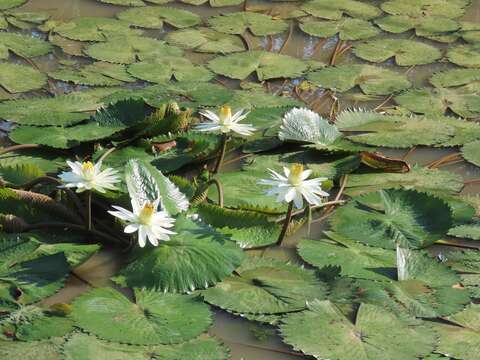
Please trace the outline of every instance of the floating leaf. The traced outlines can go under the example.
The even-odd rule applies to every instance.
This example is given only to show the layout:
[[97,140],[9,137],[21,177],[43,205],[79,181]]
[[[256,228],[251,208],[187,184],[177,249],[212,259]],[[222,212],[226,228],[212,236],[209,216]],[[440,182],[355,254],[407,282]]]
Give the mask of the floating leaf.
[[180,216],[176,221],[175,226],[176,235],[172,236],[168,242],[162,242],[157,248],[144,250],[138,248],[132,262],[126,267],[114,278],[115,282],[127,286],[154,288],[162,291],[179,292],[192,291],[197,288],[204,288],[214,284],[230,274],[240,263],[243,257],[241,250],[232,242],[206,225]]
[[454,18],[461,17],[464,13],[466,8],[469,4],[469,0],[391,0],[381,4],[381,9],[390,14],[397,15],[422,16],[437,16],[449,18]]
[[16,357],[20,357],[24,360],[62,360],[61,351],[61,346],[63,342],[63,338],[53,338],[53,339],[42,341],[23,342],[17,341],[0,341],[0,356],[5,359],[11,359]]
[[355,55],[365,60],[372,62],[379,63],[391,58],[394,57],[397,64],[401,66],[408,66],[426,64],[432,63],[441,57],[441,53],[439,49],[427,44],[412,40],[398,39],[380,39],[378,40],[372,40],[355,46],[353,51]]
[[201,18],[199,16],[192,12],[180,9],[167,7],[154,7],[146,6],[148,7],[143,7],[128,9],[117,14],[118,18],[134,26],[151,29],[162,29],[164,22],[176,28],[185,28],[197,25],[201,22]]
[[480,68],[480,44],[468,44],[466,45],[459,45],[449,48],[446,54],[447,59],[451,62],[460,66],[471,68]]
[[345,92],[357,86],[359,86],[365,94],[372,95],[386,95],[410,88],[411,84],[405,76],[401,74],[391,70],[369,65],[350,65],[341,65],[333,67],[328,67],[308,74],[307,79],[316,85],[325,88],[329,88],[341,92]]
[[430,353],[434,350],[436,342],[436,334],[427,324],[419,320],[402,317],[398,317],[387,310],[377,306],[366,304],[361,305],[356,316],[355,324],[351,323],[335,305],[329,301],[320,301],[316,300],[308,304],[308,310],[298,313],[290,314],[284,319],[280,329],[281,335],[287,343],[307,354],[319,359],[330,359],[345,360],[356,359],[360,360],[375,359],[389,359],[408,360],[421,357]]
[[338,34],[340,40],[364,40],[378,35],[381,32],[374,25],[367,21],[360,19],[345,18],[335,21],[330,21],[308,20],[300,23],[300,29],[310,35],[322,38],[331,37]]
[[241,38],[235,35],[227,34],[208,28],[197,28],[195,29],[186,29],[169,32],[164,39],[170,44],[186,49],[193,49],[194,51],[208,53],[220,53],[225,54],[235,52],[240,52],[245,50],[244,44]]
[[154,83],[163,83],[169,81],[172,77],[179,81],[210,81],[215,75],[202,65],[193,65],[188,59],[174,56],[170,58],[166,56],[157,58],[155,61],[149,62],[140,62],[132,64],[128,66],[128,73],[136,78]]
[[45,85],[47,79],[44,74],[33,68],[22,65],[9,63],[0,63],[0,85],[10,93],[18,93],[38,89]]
[[321,269],[330,266],[337,266],[341,268],[341,275],[349,277],[385,281],[390,281],[396,276],[396,261],[395,252],[388,250],[366,246],[341,237],[335,236],[335,234],[326,234],[332,237],[333,241],[328,239],[316,240],[301,240],[298,246],[298,253],[308,263]]
[[10,51],[22,57],[27,58],[31,58],[49,53],[53,48],[51,44],[38,38],[16,33],[0,32],[0,59],[7,59],[9,56],[9,51]]
[[420,89],[413,89],[406,92],[395,97],[395,101],[400,105],[414,112],[424,114],[444,114],[447,110],[451,110],[460,116],[468,118],[477,116],[480,112],[480,100],[475,92],[466,91],[462,89],[450,88],[424,88]]
[[124,64],[129,64],[139,60],[143,61],[146,60],[153,59],[159,56],[180,56],[184,53],[181,49],[165,44],[165,42],[151,38],[134,36],[123,37],[113,37],[102,43],[98,43],[91,45],[85,49],[85,53],[95,59],[103,61]]
[[122,35],[129,36],[138,35],[142,35],[142,31],[131,29],[128,22],[121,21],[116,19],[100,17],[77,17],[67,22],[54,27],[54,31],[61,36],[72,40],[85,41],[105,41],[109,38]]
[[280,226],[274,222],[270,220],[268,216],[251,211],[227,209],[208,204],[202,204],[197,208],[199,216],[202,220],[216,228],[220,232],[228,236],[243,248],[253,248],[272,244],[276,242],[280,234]]
[[[466,89],[470,90],[474,90],[478,89],[478,84],[480,81],[480,75],[478,70],[474,69],[453,69],[445,71],[436,73],[429,79],[431,84],[438,88],[447,87],[453,87],[462,86]],[[463,86],[465,85],[470,85],[468,86]]]
[[237,54],[232,54],[215,58],[208,63],[209,68],[216,73],[222,75],[232,78],[242,80],[248,77],[251,73],[255,72],[260,81],[278,78],[291,78],[300,76],[303,72],[307,70],[307,65],[301,60],[285,55],[264,51],[250,51]]
[[111,86],[120,85],[124,82],[133,82],[137,80],[127,73],[125,66],[118,64],[114,64],[103,62],[97,62],[80,68],[64,67],[48,73],[49,76],[55,79],[76,84],[96,86]]
[[134,289],[135,303],[131,301],[121,293],[112,288],[97,288],[75,299],[73,305],[72,317],[78,326],[106,340],[124,343],[144,345],[179,343],[193,338],[199,335],[207,329],[211,323],[210,312],[207,306],[194,297],[185,295],[162,293],[144,290]]
[[451,211],[447,204],[441,200],[430,195],[414,191],[396,190],[385,190],[356,197],[349,203],[337,209],[331,219],[332,229],[341,236],[350,239],[369,245],[390,249],[394,249],[397,242],[404,247],[417,248],[423,248],[441,239],[447,234],[452,222]]
[[268,15],[252,12],[235,12],[231,13],[215,16],[208,19],[208,23],[214,30],[229,34],[243,34],[246,30],[250,30],[253,35],[258,36],[263,36],[272,35],[284,32],[288,29],[288,23],[282,20],[274,18]]
[[462,155],[464,159],[473,164],[480,167],[480,140],[479,140],[472,142],[465,145],[462,149]]
[[202,291],[202,295],[207,302],[226,310],[242,313],[254,313],[273,314],[296,311],[304,309],[308,301],[325,298],[326,292],[325,286],[315,278],[314,273],[310,270],[304,269],[292,264],[287,264],[277,260],[258,257],[248,257],[236,271],[236,274],[227,278],[213,287]]
[[301,9],[311,15],[325,19],[338,20],[345,14],[353,18],[370,19],[381,15],[381,10],[375,6],[364,2],[352,0],[337,0],[334,2],[327,0],[312,0],[303,5]]
[[454,20],[442,17],[428,16],[420,16],[416,17],[405,15],[391,15],[375,20],[375,23],[383,30],[393,33],[402,33],[410,30],[415,29],[417,36],[429,35],[434,34],[452,32],[457,30],[460,28],[460,24]]
[[460,225],[455,227],[451,229],[450,230],[448,234],[455,237],[464,238],[475,240],[480,240],[480,224],[466,224],[464,225]]
[[20,6],[27,2],[29,0],[1,0],[0,3],[0,10],[5,10]]

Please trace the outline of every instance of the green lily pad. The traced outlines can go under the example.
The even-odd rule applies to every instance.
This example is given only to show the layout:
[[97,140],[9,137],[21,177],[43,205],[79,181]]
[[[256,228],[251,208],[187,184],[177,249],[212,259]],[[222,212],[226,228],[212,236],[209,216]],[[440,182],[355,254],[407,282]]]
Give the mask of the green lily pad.
[[204,288],[220,281],[227,276],[241,263],[243,256],[242,252],[235,243],[206,225],[184,217],[179,217],[176,221],[174,230],[177,234],[172,236],[168,242],[163,242],[157,247],[153,249],[137,249],[132,262],[123,269],[113,280],[122,285],[127,286],[153,288],[163,291],[178,292],[192,291],[197,288]]
[[431,169],[414,166],[408,173],[388,173],[384,172],[378,173],[364,173],[350,174],[344,192],[350,196],[359,195],[367,192],[376,191],[381,189],[402,188],[408,190],[416,189],[422,191],[429,191],[437,193],[449,194],[453,194],[461,191],[464,185],[462,176],[448,171],[444,171],[436,169]]
[[341,275],[349,277],[383,281],[389,281],[396,276],[396,256],[394,251],[371,247],[340,237],[331,233],[327,235],[332,237],[333,241],[329,239],[315,240],[301,240],[298,246],[298,253],[308,263],[321,269],[330,266],[337,266],[341,268]]
[[162,29],[164,22],[176,28],[186,28],[198,25],[201,21],[201,17],[192,12],[185,10],[175,8],[146,6],[147,7],[141,7],[124,10],[116,15],[119,19],[124,21],[133,26],[150,29]]
[[321,18],[333,20],[339,20],[345,14],[353,18],[368,19],[374,18],[382,14],[381,10],[375,6],[364,2],[352,0],[337,0],[333,2],[329,0],[313,0],[304,4],[301,9],[311,15]]
[[137,81],[127,73],[125,66],[118,64],[114,64],[103,62],[97,62],[83,67],[63,67],[48,73],[49,76],[54,79],[81,85],[100,86],[115,86],[123,84],[125,82],[132,82]]
[[438,333],[440,338],[436,352],[449,356],[452,356],[457,359],[474,360],[477,355],[471,351],[480,347],[479,335],[480,333],[480,306],[477,304],[471,304],[463,310],[457,313],[448,317],[448,320],[459,326],[443,324],[436,324],[435,329]]
[[129,28],[129,23],[115,19],[98,17],[79,17],[71,20],[58,26],[54,27],[54,31],[61,36],[71,40],[86,41],[105,41],[113,36],[118,36],[122,35],[127,36],[142,35],[142,31]]
[[450,230],[448,234],[451,236],[453,236],[461,238],[466,238],[474,240],[480,240],[480,224],[466,224],[464,225],[460,225],[455,227],[451,229]]
[[263,36],[272,35],[284,32],[288,29],[288,23],[282,20],[276,19],[268,15],[252,12],[235,12],[212,17],[208,19],[208,23],[214,30],[229,34],[243,34],[246,30],[250,30],[251,33],[256,36]]
[[340,40],[364,40],[375,36],[379,34],[380,30],[366,20],[349,18],[343,18],[342,20],[331,21],[307,20],[300,23],[300,29],[304,32],[310,35],[322,38],[331,37],[338,34]]
[[45,85],[46,81],[46,77],[44,74],[33,68],[22,65],[10,63],[0,63],[0,85],[10,93],[18,93],[38,89]]
[[143,345],[166,344],[179,343],[194,338],[206,330],[211,325],[211,316],[208,307],[196,298],[185,295],[162,293],[144,290],[134,289],[135,303],[131,301],[121,293],[112,288],[97,288],[73,300],[73,309],[71,316],[80,327],[106,340],[123,343]]
[[289,314],[280,326],[280,332],[285,342],[307,354],[319,359],[349,360],[388,359],[409,360],[429,354],[435,349],[436,335],[433,329],[422,321],[403,317],[398,317],[387,310],[377,306],[366,304],[361,305],[356,316],[355,324],[351,323],[335,305],[329,301],[320,301],[316,300],[308,304],[308,310],[300,313]]
[[442,17],[428,16],[420,16],[416,17],[405,15],[392,15],[384,17],[375,20],[375,23],[383,30],[393,33],[402,33],[414,29],[417,36],[421,36],[425,35],[429,36],[432,34],[446,33],[456,31],[461,27],[460,23],[454,20]]
[[440,50],[432,46],[418,41],[401,39],[381,39],[377,40],[373,40],[354,46],[353,53],[360,58],[368,61],[378,63],[383,62],[393,57],[397,65],[404,66],[427,64],[434,62],[442,57]]
[[446,124],[439,126],[438,121],[423,117],[402,116],[381,114],[373,112],[357,111],[344,111],[337,116],[336,126],[342,131],[354,132],[352,135],[346,136],[349,140],[360,143],[375,146],[380,146],[396,148],[408,148],[417,145],[430,145],[439,144],[449,140],[455,133],[455,128]]
[[276,223],[270,220],[268,216],[251,211],[227,209],[208,204],[202,204],[197,208],[199,216],[202,220],[216,228],[220,232],[228,236],[233,240],[238,243],[241,248],[253,248],[272,244],[276,242],[280,234],[280,226]]
[[369,65],[356,65],[350,64],[348,65],[341,65],[333,67],[327,67],[308,74],[307,79],[318,86],[335,90],[342,92],[348,91],[358,85],[366,95],[385,95],[408,89],[411,85],[410,81],[402,74],[391,70]]
[[20,29],[25,30],[33,29],[49,19],[50,17],[49,13],[39,12],[10,11],[6,11],[0,16],[3,20],[0,20],[0,28],[4,30],[8,30],[8,25],[11,25]]
[[235,52],[240,52],[245,50],[245,46],[241,38],[235,35],[227,34],[208,28],[198,28],[194,29],[186,29],[169,32],[164,39],[166,41],[170,44],[185,49],[191,49],[197,52],[208,53],[220,53],[225,54]]
[[480,44],[468,44],[466,45],[460,45],[454,46],[449,48],[446,54],[447,59],[451,62],[460,66],[471,68],[480,68]]
[[237,53],[218,57],[208,62],[208,66],[211,70],[218,74],[232,78],[242,80],[248,77],[251,73],[255,72],[260,81],[278,78],[291,78],[301,76],[307,69],[307,65],[301,60],[285,55],[264,51],[247,51],[249,52]]
[[48,54],[53,48],[53,46],[47,42],[38,38],[16,33],[0,32],[0,59],[8,59],[10,51],[22,57],[27,58],[32,58],[34,57]]
[[343,237],[369,245],[393,250],[398,242],[404,247],[417,248],[424,248],[445,237],[452,224],[451,210],[447,204],[434,196],[414,191],[398,190],[383,190],[376,192],[354,197],[352,201],[336,210],[330,221],[333,230]]
[[148,62],[139,62],[129,65],[127,70],[129,74],[139,79],[155,83],[164,83],[173,78],[179,81],[210,81],[215,75],[205,67],[202,65],[195,65],[186,58],[178,57],[174,56],[170,57],[163,56],[158,58],[154,61]]
[[144,61],[154,59],[159,56],[182,56],[183,52],[180,48],[167,45],[165,42],[151,38],[134,36],[130,36],[126,37],[114,37],[102,43],[92,44],[84,50],[85,54],[95,59],[108,62],[123,64],[128,64],[138,61],[136,60]]
[[460,17],[465,13],[465,9],[469,4],[469,0],[405,0],[407,1],[399,0],[391,0],[383,3],[381,5],[382,10],[390,14],[397,15],[420,16],[438,16],[448,18],[456,18]]
[[459,115],[466,118],[476,117],[480,112],[480,100],[475,92],[467,91],[461,88],[422,88],[420,89],[413,89],[406,92],[395,97],[395,101],[400,105],[415,113],[437,115],[443,115],[448,109]]
[[29,0],[1,0],[0,3],[0,10],[5,10],[17,7],[22,5],[28,1]]
[[207,302],[226,310],[241,313],[252,313],[275,314],[302,310],[306,308],[306,303],[315,299],[324,299],[326,294],[326,287],[316,279],[313,271],[301,268],[295,265],[272,259],[257,257],[248,257],[236,271],[236,274],[225,279],[214,287],[202,291],[202,295]]
[[436,73],[429,79],[431,84],[438,88],[447,87],[456,87],[461,86],[465,89],[474,91],[480,89],[480,75],[478,69],[453,69],[445,71]]
[[466,144],[462,149],[462,155],[464,159],[473,164],[480,167],[480,140]]
[[17,357],[20,357],[25,360],[62,360],[61,351],[61,347],[63,343],[63,338],[53,338],[53,339],[41,341],[24,342],[16,341],[0,341],[0,356],[5,359],[9,359]]

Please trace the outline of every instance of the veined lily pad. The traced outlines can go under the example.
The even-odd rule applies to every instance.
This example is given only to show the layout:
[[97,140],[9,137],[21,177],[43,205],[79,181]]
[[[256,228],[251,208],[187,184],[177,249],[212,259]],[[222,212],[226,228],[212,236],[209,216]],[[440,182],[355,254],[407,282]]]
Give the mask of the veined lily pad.
[[202,295],[207,302],[226,310],[242,313],[254,313],[275,314],[296,311],[304,309],[308,301],[325,298],[326,292],[325,286],[315,278],[314,273],[310,270],[304,269],[297,266],[272,259],[257,257],[248,257],[236,271],[236,274],[225,279],[214,287],[202,291]]
[[321,269],[330,266],[339,266],[341,269],[341,275],[349,277],[385,281],[391,281],[396,275],[396,256],[394,251],[371,247],[337,236],[333,233],[327,233],[333,240],[328,239],[316,240],[301,240],[298,246],[298,254],[307,262]]
[[479,140],[472,142],[465,145],[462,149],[462,155],[465,159],[466,160],[475,165],[480,167],[480,140]]
[[381,31],[368,21],[360,19],[344,18],[343,19],[332,21],[307,20],[300,23],[300,29],[310,35],[322,38],[335,36],[337,33],[341,40],[364,40],[375,36],[379,34]]
[[459,45],[449,48],[446,54],[447,59],[451,62],[460,66],[471,68],[480,68],[480,44],[468,44],[466,45]]
[[201,22],[201,18],[199,16],[192,12],[180,9],[167,7],[160,7],[146,6],[148,7],[143,7],[128,9],[117,14],[118,18],[134,26],[150,29],[159,29],[163,28],[163,23],[165,22],[174,27],[179,28],[185,28],[197,25]]
[[38,12],[9,11],[4,11],[0,16],[0,29],[7,30],[9,24],[20,29],[31,29],[41,24],[49,19],[50,15],[46,13]]
[[110,38],[107,42],[93,44],[86,48],[84,52],[95,59],[108,62],[124,64],[129,64],[139,60],[143,61],[155,58],[159,56],[181,56],[184,52],[179,48],[167,45],[165,42],[151,38],[143,37],[130,36],[126,37],[118,37]]
[[179,81],[210,81],[215,75],[202,65],[195,65],[185,58],[173,56],[171,57],[164,56],[162,57],[158,57],[155,61],[147,62],[140,62],[132,64],[128,66],[128,73],[136,78],[154,83],[164,83],[173,78]]
[[381,9],[390,14],[397,15],[420,16],[440,16],[448,18],[456,18],[461,17],[464,13],[466,8],[469,4],[469,0],[405,0],[407,1],[399,0],[390,0],[381,4]]
[[476,69],[454,69],[436,73],[429,79],[431,84],[438,88],[447,87],[455,87],[462,86],[462,89],[469,90],[473,91],[480,90],[480,72]]
[[396,39],[381,39],[379,40],[372,40],[355,46],[353,51],[355,55],[365,60],[378,63],[394,57],[397,64],[401,66],[406,66],[428,64],[433,62],[440,58],[442,54],[439,49],[427,44],[412,40]]
[[198,28],[196,29],[186,29],[169,32],[164,39],[170,44],[186,49],[192,49],[197,52],[214,53],[224,53],[222,54],[245,51],[245,48],[242,39],[235,35],[227,34],[208,28]]
[[5,359],[17,357],[20,357],[25,360],[62,360],[63,358],[61,354],[61,347],[64,341],[63,338],[54,338],[49,340],[28,342],[14,341],[0,341],[0,356]]
[[288,24],[282,20],[274,19],[270,16],[263,14],[251,12],[236,12],[212,17],[208,21],[209,25],[215,30],[229,34],[243,34],[247,29],[257,36],[261,36],[272,35],[284,32],[288,29]]
[[4,10],[20,6],[27,2],[29,0],[0,0],[0,10]]
[[358,65],[350,64],[348,65],[341,65],[333,67],[328,67],[308,74],[307,79],[316,85],[321,87],[328,88],[342,92],[348,91],[358,85],[366,95],[385,95],[400,91],[409,88],[411,84],[407,78],[401,74],[391,70],[369,65]]
[[260,81],[278,78],[290,78],[300,76],[303,72],[307,70],[307,65],[301,60],[285,55],[263,51],[250,51],[237,54],[238,53],[218,57],[212,60],[208,64],[209,68],[216,73],[222,75],[232,78],[242,80],[248,77],[251,73],[256,72],[257,76]]
[[463,117],[467,118],[476,117],[480,112],[480,100],[476,92],[468,91],[468,89],[458,88],[424,88],[420,89],[413,89],[406,92],[395,97],[395,101],[400,105],[415,113],[437,115],[443,115],[448,109]]
[[336,210],[330,220],[333,230],[343,237],[369,245],[390,249],[395,248],[397,242],[404,247],[417,248],[423,248],[443,238],[451,227],[452,221],[451,210],[447,204],[434,196],[414,191],[396,190],[384,190],[355,197],[352,201]]
[[81,41],[105,41],[114,36],[127,36],[142,35],[142,31],[129,28],[129,23],[115,19],[98,17],[79,17],[74,19],[55,27],[54,26],[54,31],[61,36],[69,39]]
[[73,305],[72,317],[78,326],[106,340],[131,344],[147,345],[180,343],[198,336],[208,328],[211,322],[210,313],[208,307],[196,298],[188,295],[171,294],[145,290],[134,289],[135,302],[131,302],[128,298],[113,288],[97,288],[75,299]]
[[0,32],[0,59],[7,59],[9,55],[9,51],[19,55],[26,58],[31,58],[49,53],[53,48],[51,44],[38,38],[33,37],[26,35],[14,33]]
[[95,86],[114,86],[123,84],[123,82],[133,82],[136,80],[127,73],[125,66],[118,64],[114,64],[101,62],[97,62],[80,68],[64,67],[52,72],[47,73],[49,76],[55,79],[72,83],[77,84]]
[[436,342],[436,334],[426,323],[410,318],[400,317],[381,307],[367,304],[362,304],[359,309],[354,324],[344,316],[337,306],[329,301],[317,301],[310,302],[306,311],[299,313],[290,314],[284,319],[279,331],[285,342],[307,354],[319,359],[351,360],[386,359],[409,360],[429,354],[434,350]]
[[337,20],[341,19],[344,14],[354,18],[369,19],[374,18],[381,15],[381,10],[375,6],[364,2],[352,0],[338,0],[334,1],[326,0],[313,0],[308,2],[301,7],[302,10],[314,16],[326,19]]
[[393,33],[402,33],[410,30],[415,29],[417,36],[445,33],[456,31],[460,28],[460,23],[454,20],[445,17],[425,16],[420,16],[416,17],[405,15],[392,15],[384,17],[375,20],[375,23],[383,30]]
[[0,63],[0,85],[5,89],[11,93],[15,93],[24,92],[40,88],[46,83],[46,77],[44,74],[33,68],[22,65],[10,63]]
[[204,288],[214,284],[230,274],[241,262],[244,255],[235,243],[205,224],[182,217],[178,217],[176,222],[174,231],[178,233],[167,242],[163,242],[157,247],[153,249],[144,249],[137,250],[132,262],[119,273],[113,280],[117,283],[128,286],[152,288],[164,291],[177,292],[185,292],[200,288]]

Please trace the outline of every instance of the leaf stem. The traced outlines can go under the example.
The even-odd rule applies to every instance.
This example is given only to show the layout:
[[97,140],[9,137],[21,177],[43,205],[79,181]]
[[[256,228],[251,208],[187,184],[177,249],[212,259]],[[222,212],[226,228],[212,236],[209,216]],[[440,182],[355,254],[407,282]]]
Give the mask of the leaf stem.
[[228,135],[226,134],[222,134],[220,152],[217,161],[217,162],[214,169],[213,174],[217,174],[219,171],[221,167],[223,160],[225,156],[226,148],[228,140]]
[[21,144],[19,145],[15,145],[7,147],[1,148],[0,151],[0,155],[19,150],[28,149],[38,148],[42,146],[38,144]]
[[208,186],[212,185],[212,184],[216,186],[217,191],[218,195],[218,206],[222,208],[224,207],[224,198],[222,185],[218,179],[212,179],[208,182]]
[[294,202],[292,201],[291,201],[288,206],[288,208],[285,220],[281,232],[277,241],[276,245],[281,246],[283,242],[287,232],[292,216]]
[[86,229],[89,231],[93,230],[92,229],[92,192],[93,191],[90,190],[86,191]]

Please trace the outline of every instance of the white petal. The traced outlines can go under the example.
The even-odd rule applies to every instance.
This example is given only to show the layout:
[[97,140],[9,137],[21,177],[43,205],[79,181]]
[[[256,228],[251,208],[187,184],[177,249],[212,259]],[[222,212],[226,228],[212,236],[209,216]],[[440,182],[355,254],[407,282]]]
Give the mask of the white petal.
[[145,230],[143,226],[140,226],[138,232],[138,239],[139,245],[141,248],[145,247],[146,243],[146,234]]
[[292,187],[286,192],[285,197],[285,201],[287,202],[291,202],[296,196],[297,192],[295,188],[293,187]]
[[297,191],[296,190],[295,195],[294,202],[297,209],[301,209],[303,206],[303,198],[301,193]]
[[138,231],[139,227],[139,225],[137,224],[130,224],[128,225],[124,228],[124,232],[127,233],[133,233],[137,231]]
[[306,169],[308,170],[303,171],[301,177],[301,179],[302,181],[307,179],[312,173],[312,170],[310,169]]

